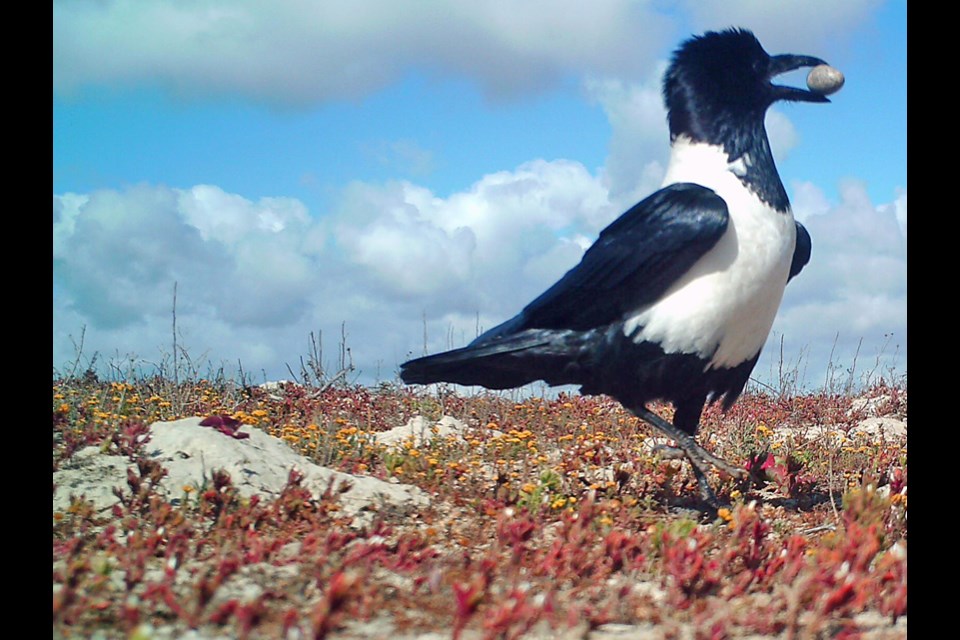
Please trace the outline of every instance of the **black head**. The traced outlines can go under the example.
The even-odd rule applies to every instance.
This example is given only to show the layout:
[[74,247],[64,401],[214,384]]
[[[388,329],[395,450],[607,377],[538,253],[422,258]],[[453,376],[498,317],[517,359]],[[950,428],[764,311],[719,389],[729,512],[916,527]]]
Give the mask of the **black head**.
[[675,53],[664,79],[663,94],[667,106],[671,138],[684,133],[696,141],[723,143],[734,130],[762,124],[766,109],[776,101],[830,102],[824,95],[803,89],[772,84],[771,80],[776,75],[803,67],[827,64],[817,57],[790,54],[770,56],[751,32],[743,29],[731,29],[718,32],[708,32],[685,42]]

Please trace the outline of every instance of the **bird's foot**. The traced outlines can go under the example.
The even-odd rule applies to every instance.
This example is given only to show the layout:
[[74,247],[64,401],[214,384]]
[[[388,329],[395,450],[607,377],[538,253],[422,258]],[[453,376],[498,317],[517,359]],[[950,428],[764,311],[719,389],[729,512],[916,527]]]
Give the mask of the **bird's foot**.
[[738,479],[742,479],[748,476],[747,470],[738,467],[707,451],[697,443],[693,436],[681,430],[651,411],[645,408],[634,410],[635,415],[646,421],[677,443],[677,447],[659,446],[655,449],[670,458],[686,457],[690,461],[702,499],[713,508],[719,508],[721,504],[708,483],[706,474],[711,465],[723,472]]
[[688,457],[684,449],[664,444],[653,446],[651,451],[656,454],[665,459],[683,459]]

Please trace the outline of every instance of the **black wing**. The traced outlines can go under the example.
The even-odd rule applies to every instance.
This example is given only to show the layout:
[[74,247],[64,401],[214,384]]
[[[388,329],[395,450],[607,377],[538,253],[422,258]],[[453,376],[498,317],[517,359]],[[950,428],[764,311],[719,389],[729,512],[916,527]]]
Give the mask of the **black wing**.
[[[729,216],[726,203],[710,189],[690,183],[679,183],[661,189],[634,206],[603,230],[595,243],[587,251],[578,265],[566,273],[562,279],[524,308],[519,316],[489,332],[501,335],[530,328],[588,330],[617,320],[625,314],[657,299],[720,239],[727,227]],[[476,342],[484,342],[482,335]]]
[[803,225],[796,221],[796,244],[789,273],[788,282],[799,273],[810,260],[812,248],[812,243],[809,234]]

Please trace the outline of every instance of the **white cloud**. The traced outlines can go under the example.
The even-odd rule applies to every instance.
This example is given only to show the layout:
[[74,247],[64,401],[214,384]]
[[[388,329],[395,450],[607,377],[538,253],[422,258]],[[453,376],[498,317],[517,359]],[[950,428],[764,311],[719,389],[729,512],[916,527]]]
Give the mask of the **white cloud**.
[[231,325],[277,326],[292,323],[306,312],[306,294],[311,283],[313,258],[319,252],[317,233],[302,204],[287,198],[265,198],[256,203],[205,184],[186,191],[142,184],[122,192],[104,190],[83,197],[72,194],[54,198],[55,208],[62,212],[54,225],[54,279],[65,297],[64,303],[89,319],[94,328],[116,328],[139,324],[169,312],[173,283],[197,289],[185,311],[210,313]]
[[813,53],[831,44],[868,16],[882,0],[792,0],[784,2],[700,0],[669,4],[615,0],[587,3],[576,0],[530,0],[520,3],[499,0],[398,2],[391,0],[357,0],[347,3],[288,0],[266,3],[244,0],[200,0],[178,4],[157,0],[118,0],[111,2],[54,1],[53,7],[53,90],[68,95],[88,85],[160,85],[183,97],[235,95],[276,106],[307,106],[321,101],[360,98],[395,81],[413,69],[436,75],[470,78],[490,97],[516,97],[548,89],[571,77],[616,77],[630,82],[641,80],[657,56],[688,29],[693,32],[748,24],[772,52]]
[[88,84],[161,83],[184,95],[239,94],[270,104],[304,105],[323,100],[359,97],[393,81],[412,68],[473,78],[490,96],[514,96],[545,89],[574,74],[593,73],[633,77],[647,67],[656,51],[672,39],[671,21],[648,4],[621,0],[585,4],[576,0],[535,0],[518,4],[495,0],[402,3],[389,0],[357,0],[347,3],[294,0],[267,3],[219,0],[173,3],[156,0],[120,0],[116,2],[54,2],[54,90],[68,93]]
[[[865,363],[873,362],[886,344],[880,374],[899,345],[897,368],[903,373],[907,348],[906,335],[907,258],[906,253],[906,191],[901,192],[893,204],[873,205],[862,182],[850,180],[840,184],[840,203],[830,202],[817,187],[806,183],[798,190],[797,209],[812,238],[812,258],[806,268],[789,284],[774,329],[776,334],[763,357],[768,362],[777,355],[777,342],[782,334],[787,353],[805,353],[812,373],[825,371],[832,358],[835,366],[850,366],[862,340],[859,373],[865,373]],[[810,379],[809,383],[819,384],[823,381]]]
[[383,285],[384,291],[398,296],[425,295],[442,291],[465,281],[469,274],[476,242],[473,231],[467,225],[446,229],[437,224],[436,217],[439,202],[426,190],[407,183],[393,183],[381,188],[364,184],[353,185],[344,204],[336,230],[337,239],[353,263],[363,267],[366,275]]
[[512,314],[550,281],[516,283],[516,275],[528,267],[537,274],[559,276],[577,260],[562,264],[555,256],[573,256],[569,249],[561,249],[574,235],[587,233],[593,237],[616,216],[602,184],[581,165],[573,162],[534,160],[512,171],[489,174],[466,190],[441,200],[427,190],[408,183],[394,183],[383,186],[355,185],[350,188],[338,214],[336,237],[353,264],[364,268],[361,277],[388,297],[448,298],[449,309],[468,314],[478,311]]
[[308,332],[323,329],[331,336],[343,321],[347,323],[356,360],[368,374],[380,366],[387,374],[421,342],[423,315],[429,316],[432,349],[442,348],[455,334],[458,340],[472,339],[478,322],[487,328],[513,314],[579,260],[587,240],[615,217],[599,179],[575,162],[537,160],[511,171],[487,175],[466,191],[442,199],[412,183],[355,184],[346,189],[337,215],[321,222],[310,217],[301,203],[290,198],[264,198],[255,202],[207,184],[183,190],[143,185],[123,191],[100,191],[84,196],[69,194],[54,197],[54,352],[59,367],[73,355],[69,338],[86,326],[88,351],[134,353],[147,358],[169,344],[173,285],[177,281],[177,319],[185,340],[216,362],[242,360],[247,370],[267,369],[275,376],[286,375],[282,362],[294,362],[304,351]]
[[733,25],[749,25],[770,54],[787,53],[816,55],[816,51],[849,32],[853,28],[860,25],[884,0],[847,0],[840,2],[829,0],[780,0],[776,2],[761,0],[742,0],[735,2],[720,0],[684,0],[681,4],[689,13],[694,31],[723,29]]
[[793,124],[787,117],[775,108],[771,108],[767,113],[765,120],[765,126],[773,155],[777,162],[783,161],[798,142],[799,137]]
[[205,240],[217,240],[231,244],[238,243],[253,232],[277,235],[286,229],[297,230],[308,225],[310,220],[305,207],[297,200],[290,198],[263,198],[256,204],[238,195],[225,193],[217,187],[208,185],[198,185],[187,191],[179,192],[178,208],[185,222],[196,228]]
[[[346,190],[338,213],[326,233],[295,199],[265,199],[254,202],[205,184],[183,191],[143,185],[121,192],[105,191],[84,195],[68,194],[54,197],[54,347],[57,366],[70,362],[73,352],[68,336],[79,337],[80,327],[87,325],[87,352],[134,354],[155,361],[169,349],[173,281],[178,281],[177,317],[182,341],[213,362],[242,363],[246,370],[273,377],[288,375],[282,363],[297,363],[311,331],[323,330],[331,354],[341,322],[346,322],[354,359],[368,377],[390,378],[401,360],[421,352],[425,327],[430,351],[463,345],[480,331],[509,318],[575,264],[599,230],[621,211],[610,206],[602,179],[576,163],[535,161],[511,171],[487,175],[467,190],[444,199],[413,183],[356,184]],[[818,384],[833,351],[834,364],[849,364],[862,338],[861,365],[869,362],[889,339],[906,353],[906,190],[893,203],[874,206],[861,182],[849,181],[840,186],[840,202],[830,202],[814,185],[800,185],[801,200],[812,202],[804,221],[814,241],[812,262],[791,282],[757,376],[766,375],[776,358],[781,334],[789,359],[805,353],[811,384]],[[327,247],[308,241],[316,233],[327,238]]]
[[887,206],[892,207],[893,213],[905,239],[907,235],[907,194],[905,189],[902,189],[899,193],[894,203]]
[[812,183],[808,182],[798,182],[793,184],[791,205],[795,218],[803,223],[813,216],[827,214],[831,208],[831,204],[821,189]]
[[667,64],[661,61],[643,82],[631,84],[618,79],[594,79],[586,81],[586,89],[590,98],[600,103],[611,125],[612,131],[604,172],[612,197],[626,206],[660,187],[669,155],[669,134],[666,111],[661,93],[662,79]]
[[111,191],[101,191],[85,196],[68,195],[60,200],[65,213],[54,226],[54,280],[72,297],[74,306],[99,326],[116,327],[138,322],[146,315],[157,311],[169,295],[157,296],[161,289],[172,290],[172,281],[204,273],[212,277],[222,272],[222,263],[215,256],[221,251],[218,245],[206,246],[197,229],[186,224],[176,213],[177,194],[171,190],[137,186],[122,194]]

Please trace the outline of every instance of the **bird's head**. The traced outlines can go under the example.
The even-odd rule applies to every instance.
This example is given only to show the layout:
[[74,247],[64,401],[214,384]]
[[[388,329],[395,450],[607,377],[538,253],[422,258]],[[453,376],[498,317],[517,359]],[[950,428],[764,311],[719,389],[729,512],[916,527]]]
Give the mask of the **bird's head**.
[[696,141],[722,143],[739,128],[762,124],[766,109],[776,101],[830,102],[824,95],[804,89],[774,84],[772,80],[777,75],[800,68],[826,64],[823,60],[810,56],[789,54],[770,56],[750,30],[730,29],[718,32],[709,32],[685,41],[675,53],[664,78],[663,93],[667,108],[671,139],[684,134]]

